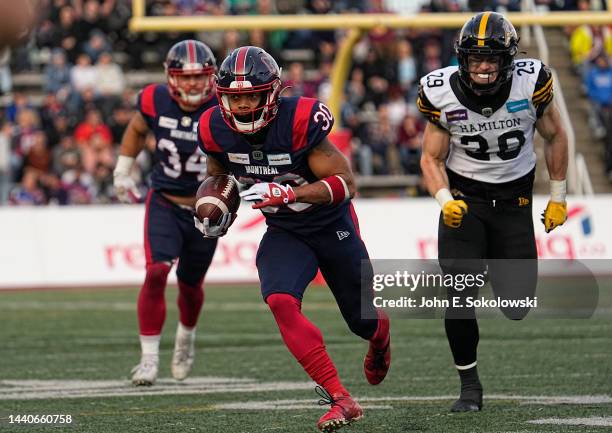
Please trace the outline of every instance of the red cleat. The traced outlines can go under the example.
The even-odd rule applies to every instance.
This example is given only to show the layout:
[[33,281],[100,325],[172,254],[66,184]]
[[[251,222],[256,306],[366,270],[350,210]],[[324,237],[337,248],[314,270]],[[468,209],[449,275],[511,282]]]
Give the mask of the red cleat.
[[336,394],[331,396],[331,409],[319,419],[317,426],[320,431],[327,433],[334,432],[362,418],[363,416],[363,411],[359,404],[349,395]]
[[384,315],[380,317],[380,328],[377,333],[386,334],[385,343],[383,346],[379,346],[372,341],[369,344],[369,349],[364,360],[364,373],[368,382],[372,385],[377,385],[384,380],[390,367],[391,359],[391,352],[389,326],[389,321],[388,316]]

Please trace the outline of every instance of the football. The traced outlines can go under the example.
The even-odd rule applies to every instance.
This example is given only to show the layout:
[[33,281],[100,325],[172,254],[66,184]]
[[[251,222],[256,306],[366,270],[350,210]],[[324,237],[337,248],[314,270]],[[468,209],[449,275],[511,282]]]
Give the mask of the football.
[[228,175],[217,175],[206,178],[199,187],[196,194],[195,211],[201,222],[205,218],[209,218],[210,224],[218,224],[221,218],[228,213],[236,213],[240,203],[238,184],[232,176]]

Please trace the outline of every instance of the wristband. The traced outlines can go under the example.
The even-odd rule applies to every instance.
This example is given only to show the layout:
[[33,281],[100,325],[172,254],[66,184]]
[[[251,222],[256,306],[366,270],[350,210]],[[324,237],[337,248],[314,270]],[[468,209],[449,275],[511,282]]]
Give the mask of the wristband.
[[135,159],[136,158],[124,155],[119,155],[117,159],[116,168],[115,166],[114,174],[129,175],[130,172]]
[[350,194],[345,180],[341,176],[337,175],[334,175],[320,180],[328,189],[330,196],[330,200],[329,204],[338,204],[350,199]]
[[550,189],[551,201],[556,202],[566,202],[567,186],[567,180],[550,180]]
[[445,204],[449,201],[455,200],[454,199],[450,191],[446,188],[442,188],[435,194],[435,198],[438,202],[440,206],[440,207],[444,207]]

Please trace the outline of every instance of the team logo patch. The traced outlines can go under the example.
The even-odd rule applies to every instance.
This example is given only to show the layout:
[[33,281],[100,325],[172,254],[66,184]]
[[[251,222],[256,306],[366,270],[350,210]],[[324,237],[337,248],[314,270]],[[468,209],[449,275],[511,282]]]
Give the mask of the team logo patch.
[[178,120],[164,116],[160,116],[159,118],[158,125],[161,127],[171,129],[176,129],[178,126]]
[[518,197],[518,206],[520,207],[524,207],[529,205],[530,201],[528,198],[522,197]]
[[284,153],[282,154],[271,154],[267,155],[269,165],[289,165],[293,162],[289,153]]
[[339,240],[342,240],[350,236],[350,232],[346,231],[336,231],[336,233],[338,237]]
[[227,153],[229,161],[234,163],[241,164],[246,164],[244,165],[250,164],[250,158],[248,154],[244,153]]
[[468,119],[468,114],[466,109],[461,109],[452,111],[445,113],[447,122],[450,123]]
[[256,150],[257,151],[253,151],[252,154],[253,159],[258,160],[263,160],[264,158],[264,154],[262,151]]
[[183,116],[181,119],[181,126],[186,128],[190,127],[191,123],[192,123],[192,119],[191,118],[187,116]]
[[514,101],[510,101],[506,103],[506,107],[508,112],[510,113],[514,113],[520,111],[525,110],[529,108],[529,102],[526,98],[522,100]]

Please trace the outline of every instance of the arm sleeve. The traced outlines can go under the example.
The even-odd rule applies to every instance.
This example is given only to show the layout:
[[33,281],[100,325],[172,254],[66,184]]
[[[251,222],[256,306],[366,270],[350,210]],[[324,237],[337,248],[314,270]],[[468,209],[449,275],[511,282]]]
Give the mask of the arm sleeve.
[[428,120],[436,125],[436,126],[441,127],[440,122],[440,110],[435,107],[429,100],[426,95],[422,83],[419,87],[417,100],[416,104],[418,109]]
[[552,100],[553,98],[553,79],[551,71],[546,65],[543,64],[539,72],[534,91],[532,95],[532,102],[536,110],[537,118],[541,117],[545,109]]
[[137,107],[140,112],[147,123],[150,129],[152,130],[154,126],[156,114],[155,99],[155,91],[157,86],[155,84],[144,87],[137,97]]
[[312,107],[311,115],[307,133],[307,147],[310,149],[316,146],[322,142],[324,138],[328,136],[332,129],[335,121],[330,109],[324,104],[318,101]]

